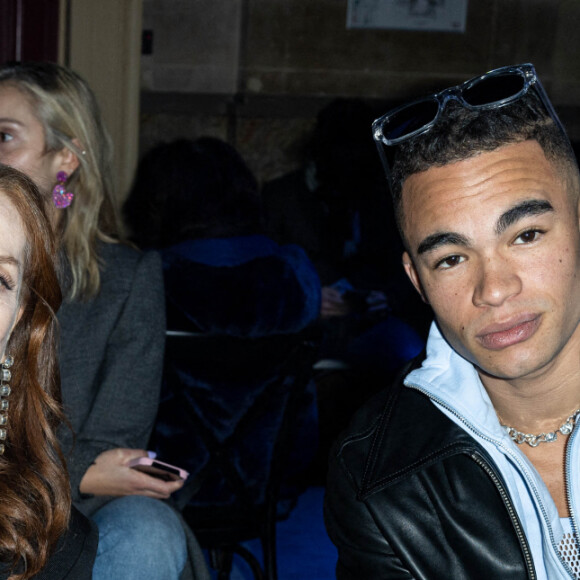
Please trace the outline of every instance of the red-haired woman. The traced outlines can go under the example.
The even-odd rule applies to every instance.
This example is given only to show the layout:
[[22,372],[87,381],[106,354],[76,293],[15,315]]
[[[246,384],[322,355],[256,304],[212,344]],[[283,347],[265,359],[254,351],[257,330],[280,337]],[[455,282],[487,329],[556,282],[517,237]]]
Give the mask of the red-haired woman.
[[90,579],[97,545],[97,533],[86,518],[71,507],[70,489],[66,467],[56,436],[56,431],[63,418],[60,402],[60,389],[57,356],[55,312],[62,302],[55,265],[56,253],[52,232],[44,210],[44,201],[31,181],[16,170],[0,165],[0,358],[2,362],[0,393],[0,578],[26,579],[34,577],[48,580],[64,578]]

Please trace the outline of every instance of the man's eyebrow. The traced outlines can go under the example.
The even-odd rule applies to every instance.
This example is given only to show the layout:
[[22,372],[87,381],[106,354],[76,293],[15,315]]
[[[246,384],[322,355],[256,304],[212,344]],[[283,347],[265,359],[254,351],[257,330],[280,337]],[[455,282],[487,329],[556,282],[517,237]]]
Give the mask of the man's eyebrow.
[[469,245],[469,241],[467,237],[461,234],[452,232],[442,232],[438,233],[435,233],[428,236],[419,244],[417,251],[418,255],[435,250],[437,248],[444,245],[456,245],[467,246]]
[[[507,228],[515,223],[519,220],[529,216],[542,214],[555,211],[552,205],[548,200],[531,199],[523,201],[519,203],[502,214],[498,219],[495,229],[496,236],[502,234]],[[444,245],[452,245],[469,246],[469,240],[466,236],[453,232],[440,232],[427,236],[419,245],[417,251],[418,255],[435,250],[437,248]]]
[[496,234],[499,235],[503,233],[507,228],[515,223],[519,220],[529,216],[538,215],[555,211],[552,205],[548,200],[532,199],[530,200],[526,200],[519,203],[502,214],[498,220],[495,229]]

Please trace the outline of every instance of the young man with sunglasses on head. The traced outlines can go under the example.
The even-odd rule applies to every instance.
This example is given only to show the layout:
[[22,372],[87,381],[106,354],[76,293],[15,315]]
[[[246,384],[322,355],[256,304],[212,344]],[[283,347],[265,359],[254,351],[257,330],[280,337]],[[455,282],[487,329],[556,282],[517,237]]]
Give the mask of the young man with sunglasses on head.
[[405,370],[398,382],[361,409],[331,455],[325,511],[328,532],[338,549],[337,579],[541,579],[580,578],[580,428],[575,429],[580,417],[580,176],[570,143],[531,65],[502,68],[389,113],[376,121],[372,128],[384,163],[405,248],[403,265],[416,290],[432,307],[435,317],[424,358]]

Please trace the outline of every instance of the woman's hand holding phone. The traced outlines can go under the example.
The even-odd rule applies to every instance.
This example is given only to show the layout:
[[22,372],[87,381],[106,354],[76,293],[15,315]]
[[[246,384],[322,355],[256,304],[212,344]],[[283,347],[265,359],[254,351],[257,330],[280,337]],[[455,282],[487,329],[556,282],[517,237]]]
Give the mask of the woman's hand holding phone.
[[146,450],[119,448],[115,448],[104,452],[100,454],[86,472],[80,484],[80,491],[87,494],[119,496],[132,495],[140,495],[160,499],[167,499],[173,493],[183,486],[184,480],[180,479],[176,481],[166,481],[132,468],[128,465],[132,460],[148,457]]

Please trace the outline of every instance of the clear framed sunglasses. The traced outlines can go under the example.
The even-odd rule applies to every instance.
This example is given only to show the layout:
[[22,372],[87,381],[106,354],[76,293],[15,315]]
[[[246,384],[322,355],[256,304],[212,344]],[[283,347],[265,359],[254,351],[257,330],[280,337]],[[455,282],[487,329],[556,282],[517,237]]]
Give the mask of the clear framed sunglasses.
[[437,122],[449,101],[456,100],[464,107],[471,110],[484,110],[497,109],[515,102],[532,90],[537,94],[550,116],[557,124],[562,132],[566,133],[531,63],[518,65],[508,66],[496,69],[457,85],[400,106],[390,111],[373,122],[372,128],[375,141],[389,180],[390,172],[388,159],[392,156],[390,149],[429,131]]
[[532,88],[536,91],[550,115],[557,121],[557,116],[549,99],[538,78],[533,65],[529,63],[499,68],[442,91],[400,106],[382,116],[373,123],[373,138],[388,146],[393,146],[426,132],[436,123],[449,100],[457,100],[466,108],[473,110],[497,109],[516,101],[527,93]]

